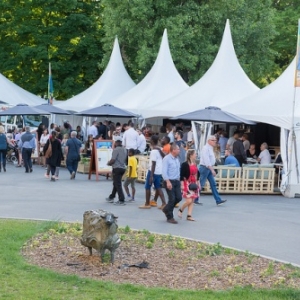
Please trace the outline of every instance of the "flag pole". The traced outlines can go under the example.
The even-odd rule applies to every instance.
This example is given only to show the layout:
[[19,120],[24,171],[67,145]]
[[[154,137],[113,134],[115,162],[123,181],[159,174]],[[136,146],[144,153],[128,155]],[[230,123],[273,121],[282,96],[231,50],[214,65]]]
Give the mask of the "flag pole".
[[49,61],[49,69],[48,86],[48,104],[51,105],[53,104],[53,93],[54,91],[53,86],[52,75],[51,68],[51,64]]

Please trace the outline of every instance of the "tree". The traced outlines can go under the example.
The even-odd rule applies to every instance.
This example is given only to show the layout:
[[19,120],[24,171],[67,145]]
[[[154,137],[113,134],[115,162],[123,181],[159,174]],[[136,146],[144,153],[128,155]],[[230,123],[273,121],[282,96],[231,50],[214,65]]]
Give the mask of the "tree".
[[271,0],[254,0],[250,1],[220,0],[201,1],[193,0],[182,1],[176,0],[133,0],[129,1],[103,0],[104,11],[103,20],[103,28],[105,32],[104,43],[105,54],[102,66],[108,62],[108,49],[111,49],[111,44],[115,35],[119,38],[123,57],[130,74],[134,80],[139,81],[145,76],[152,66],[156,57],[164,28],[168,28],[168,34],[171,51],[175,65],[185,81],[191,84],[198,80],[210,66],[218,51],[227,17],[231,22],[231,26],[236,52],[244,69],[250,78],[257,84],[263,84],[262,78],[273,70],[275,53],[270,47],[272,40],[276,33],[272,19],[274,15],[274,11]]
[[272,47],[277,53],[276,59],[276,63],[281,70],[287,67],[295,56],[297,46],[298,20],[300,17],[300,8],[298,0],[274,0],[275,15],[274,20],[276,28],[278,35],[274,39]]
[[0,4],[0,72],[19,85],[33,93],[41,95],[47,94],[48,70],[48,63],[51,62],[54,85],[54,97],[60,99],[69,98],[85,89],[98,79],[101,73],[96,62],[101,61],[103,53],[101,39],[102,32],[101,27],[101,7],[98,1],[88,0],[28,0],[24,1],[8,0],[2,0]]

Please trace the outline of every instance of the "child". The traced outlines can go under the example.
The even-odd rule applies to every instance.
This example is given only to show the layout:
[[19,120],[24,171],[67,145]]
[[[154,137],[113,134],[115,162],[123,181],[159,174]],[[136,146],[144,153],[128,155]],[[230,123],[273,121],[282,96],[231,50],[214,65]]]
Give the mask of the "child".
[[[137,160],[135,156],[134,155],[135,152],[134,149],[129,149],[128,152],[128,168],[125,181],[124,184],[124,188],[126,192],[129,199],[128,201],[131,202],[135,202],[135,198],[134,200],[135,194],[135,182],[137,178]],[[128,185],[131,184],[132,194],[133,195],[130,195]]]

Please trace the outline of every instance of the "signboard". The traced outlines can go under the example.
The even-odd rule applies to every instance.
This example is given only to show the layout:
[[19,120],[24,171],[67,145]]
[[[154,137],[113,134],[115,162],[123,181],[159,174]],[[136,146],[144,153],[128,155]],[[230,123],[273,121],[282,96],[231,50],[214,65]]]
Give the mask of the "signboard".
[[90,163],[89,178],[90,180],[92,172],[95,172],[96,176],[96,180],[98,180],[98,175],[101,174],[108,174],[112,172],[112,167],[107,165],[107,162],[111,159],[112,155],[113,147],[113,140],[94,140],[93,149]]

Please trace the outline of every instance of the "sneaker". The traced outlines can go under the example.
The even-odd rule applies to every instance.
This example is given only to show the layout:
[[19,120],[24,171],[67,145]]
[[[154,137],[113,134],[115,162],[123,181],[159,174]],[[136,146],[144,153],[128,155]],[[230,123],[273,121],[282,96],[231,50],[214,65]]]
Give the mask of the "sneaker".
[[173,224],[178,224],[178,222],[173,218],[169,219],[168,218],[167,222]]
[[74,170],[71,174],[70,179],[74,179],[75,178],[75,174]]
[[57,176],[55,176],[55,180],[58,180],[60,178]]
[[52,179],[50,180],[55,182],[55,176],[52,176],[51,178]]
[[226,202],[228,200],[222,200],[216,204],[218,205],[216,206],[220,206]]
[[114,205],[123,206],[125,206],[126,205],[124,201],[118,201],[114,203]]
[[128,200],[128,202],[133,203],[135,203],[135,199],[133,198],[132,198]]
[[203,203],[196,201],[194,201],[194,204],[197,205],[203,205]]
[[144,205],[139,206],[140,209],[151,209],[151,206],[149,205],[144,204]]
[[157,206],[157,202],[153,200],[150,201],[150,206],[155,207]]
[[113,203],[114,202],[114,198],[108,198],[110,197],[106,198],[106,201],[110,203]]
[[45,175],[44,174],[45,178],[50,178],[50,175],[46,174]]

